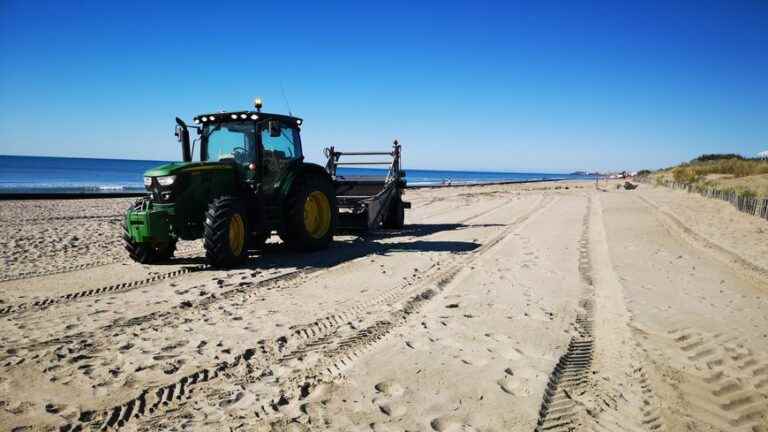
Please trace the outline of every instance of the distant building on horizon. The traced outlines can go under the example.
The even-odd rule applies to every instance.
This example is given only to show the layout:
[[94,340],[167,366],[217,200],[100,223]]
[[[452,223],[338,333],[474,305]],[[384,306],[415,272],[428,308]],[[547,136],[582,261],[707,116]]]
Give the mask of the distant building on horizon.
[[760,152],[757,154],[758,158],[764,159],[768,159],[768,150]]

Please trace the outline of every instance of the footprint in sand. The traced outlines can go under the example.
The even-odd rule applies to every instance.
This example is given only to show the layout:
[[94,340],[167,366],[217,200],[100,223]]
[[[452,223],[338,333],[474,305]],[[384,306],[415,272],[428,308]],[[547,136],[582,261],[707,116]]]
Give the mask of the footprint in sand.
[[285,425],[278,425],[274,426],[269,430],[276,432],[307,432],[311,430],[308,426],[296,422],[292,422]]
[[444,416],[433,419],[430,423],[431,428],[438,432],[472,432],[477,431],[470,424],[466,424],[457,417],[451,416]]
[[[311,425],[324,425],[328,426],[336,422],[341,419],[337,416],[329,413],[328,408],[328,401],[326,400],[316,402],[308,402],[303,404],[299,407],[299,411],[302,415],[299,421],[302,422],[306,421]],[[341,430],[350,430],[348,429],[338,429]]]
[[404,390],[400,384],[396,382],[391,380],[387,380],[376,384],[374,387],[377,392],[381,393],[390,397],[398,397],[403,394]]
[[503,392],[517,396],[527,396],[531,394],[531,381],[539,384],[547,381],[547,375],[530,367],[519,367],[517,368],[508,368],[504,370],[504,376],[496,382]]
[[518,396],[522,396],[527,395],[528,392],[524,390],[521,380],[509,375],[505,375],[505,376],[498,380],[497,383],[501,389],[503,391],[508,394]]
[[249,392],[245,392],[239,391],[222,400],[218,404],[220,408],[227,409],[231,409],[235,410],[244,409],[251,406],[255,403],[256,399],[254,395]]
[[550,315],[551,313],[547,311],[540,309],[535,309],[524,312],[522,319],[530,319],[538,321],[550,321],[552,320]]
[[394,418],[401,417],[408,411],[405,405],[400,403],[389,400],[381,400],[374,398],[373,402],[377,405],[381,412],[386,415]]
[[25,401],[11,401],[6,405],[5,410],[12,414],[19,415],[25,413],[34,406],[32,403]]
[[316,421],[322,419],[326,416],[326,409],[324,404],[317,402],[311,402],[300,405],[301,412],[312,420]]
[[51,414],[57,414],[67,408],[67,404],[62,404],[46,403],[44,406],[45,411]]
[[403,395],[404,391],[403,387],[398,383],[391,380],[387,380],[376,384],[374,387],[377,392],[387,397],[386,399],[374,398],[372,402],[376,405],[383,414],[394,418],[401,417],[408,411],[405,405],[397,401],[398,398]]
[[412,349],[417,350],[422,348],[420,343],[410,340],[406,340],[405,343],[406,346]]
[[403,431],[403,429],[395,426],[381,423],[373,423],[371,424],[370,425],[370,429],[374,432],[399,432]]
[[467,365],[474,366],[482,367],[488,363],[487,359],[483,357],[471,355],[467,356],[461,357],[461,362]]

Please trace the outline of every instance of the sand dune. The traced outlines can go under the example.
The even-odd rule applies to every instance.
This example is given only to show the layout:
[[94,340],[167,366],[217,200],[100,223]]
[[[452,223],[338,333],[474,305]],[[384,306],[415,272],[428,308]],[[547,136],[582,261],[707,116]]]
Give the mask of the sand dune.
[[240,268],[226,271],[206,269],[198,242],[186,242],[173,262],[146,267],[127,261],[119,240],[119,216],[130,200],[4,202],[0,207],[3,266],[0,285],[0,430],[89,430],[426,431],[708,430],[768,431],[768,227],[765,222],[699,196],[642,185],[638,190],[596,190],[590,182],[409,190],[406,195],[413,204],[404,230],[338,237],[329,251],[305,255],[289,252],[275,239]]

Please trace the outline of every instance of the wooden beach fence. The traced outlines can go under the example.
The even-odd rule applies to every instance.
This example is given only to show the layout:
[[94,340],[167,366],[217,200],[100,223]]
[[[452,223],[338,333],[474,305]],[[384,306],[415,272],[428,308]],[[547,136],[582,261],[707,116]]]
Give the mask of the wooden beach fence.
[[732,190],[725,190],[703,187],[685,183],[669,182],[664,184],[673,189],[685,190],[690,193],[697,193],[705,197],[722,200],[730,203],[740,211],[755,216],[768,220],[768,197],[759,198],[745,194],[739,194]]

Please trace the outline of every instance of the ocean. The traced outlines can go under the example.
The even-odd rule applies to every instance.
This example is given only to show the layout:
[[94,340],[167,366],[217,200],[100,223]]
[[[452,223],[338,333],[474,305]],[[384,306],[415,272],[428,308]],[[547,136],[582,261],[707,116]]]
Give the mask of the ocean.
[[[98,193],[139,192],[144,190],[143,181],[143,174],[146,170],[166,162],[162,161],[107,159],[16,156],[0,156],[0,193]],[[527,181],[573,179],[587,179],[591,177],[581,175],[542,173],[455,171],[406,169],[406,178],[409,185],[471,184],[510,181]],[[339,168],[338,175],[384,175],[386,171],[379,169],[355,168]]]

